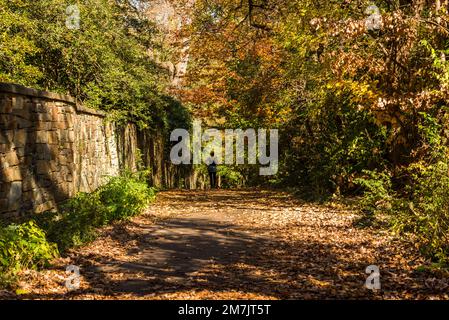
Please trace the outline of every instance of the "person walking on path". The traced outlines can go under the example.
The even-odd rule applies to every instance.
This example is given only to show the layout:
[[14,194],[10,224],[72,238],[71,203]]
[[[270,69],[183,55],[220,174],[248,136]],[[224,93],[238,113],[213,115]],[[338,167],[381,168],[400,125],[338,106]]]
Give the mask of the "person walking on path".
[[210,154],[210,158],[209,156],[206,160],[206,163],[209,175],[210,181],[211,189],[217,188],[217,171],[218,161],[215,155],[214,151],[213,150]]

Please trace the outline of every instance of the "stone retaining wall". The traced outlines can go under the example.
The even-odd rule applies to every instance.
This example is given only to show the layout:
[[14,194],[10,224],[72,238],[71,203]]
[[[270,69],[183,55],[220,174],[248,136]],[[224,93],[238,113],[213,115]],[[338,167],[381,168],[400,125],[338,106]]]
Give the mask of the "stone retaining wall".
[[189,166],[175,166],[169,162],[165,136],[160,131],[138,130],[135,124],[129,123],[120,127],[111,122],[107,122],[103,113],[80,106],[72,97],[41,91],[12,84],[0,83],[0,217],[12,217],[32,213],[39,213],[57,209],[59,204],[79,192],[92,192],[104,183],[108,176],[115,176],[124,168],[132,169],[151,168],[150,183],[155,186],[172,188],[183,187],[192,189],[205,187],[206,178],[196,172]]
[[87,192],[93,191],[102,184],[107,176],[116,175],[119,171],[118,150],[115,137],[115,128],[113,123],[106,123],[102,113],[79,106],[72,97],[40,91],[16,85],[0,83],[0,215],[4,217],[27,213],[39,213],[57,208],[59,203],[80,191]]

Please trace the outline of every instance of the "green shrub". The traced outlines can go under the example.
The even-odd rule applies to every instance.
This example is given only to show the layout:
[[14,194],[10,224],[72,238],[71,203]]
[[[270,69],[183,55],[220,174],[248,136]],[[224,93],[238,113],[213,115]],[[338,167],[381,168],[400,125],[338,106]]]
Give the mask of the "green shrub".
[[108,184],[98,191],[99,198],[105,209],[106,215],[106,224],[110,221],[126,219],[140,213],[154,198],[155,194],[154,189],[148,187],[146,183],[129,174],[125,174],[124,176],[111,178]]
[[59,212],[48,212],[37,216],[24,224],[10,224],[6,226],[0,226],[0,285],[5,286],[13,284],[18,272],[24,269],[34,269],[47,266],[50,260],[59,255],[59,251],[64,251],[72,247],[78,246],[95,239],[96,229],[113,221],[126,219],[140,213],[155,197],[155,190],[149,187],[144,180],[145,176],[140,173],[136,174],[125,173],[123,176],[111,178],[107,184],[91,194],[83,193],[79,194],[62,205]]
[[59,255],[56,245],[48,242],[44,231],[37,226],[35,222],[31,221],[23,224],[12,224],[5,227],[0,227],[0,283],[8,283],[21,269],[34,269],[47,266],[50,260]]
[[286,185],[298,188],[303,196],[312,200],[329,200],[333,194],[340,195],[350,194],[354,192],[356,188],[354,179],[363,175],[363,170],[385,167],[384,151],[386,143],[387,133],[385,129],[377,124],[373,115],[365,110],[361,110],[358,105],[352,102],[353,93],[347,92],[340,95],[332,93],[324,93],[318,101],[305,105],[299,109],[296,116],[292,117],[280,138],[280,150],[284,150],[280,157],[279,175],[282,180],[282,186]]
[[409,179],[404,191],[404,195],[396,200],[392,217],[393,228],[397,232],[415,240],[423,254],[441,263],[449,263],[449,166],[448,159],[449,151],[444,138],[441,134],[443,126],[437,119],[426,113],[420,113],[421,121],[417,127],[422,140],[419,146],[422,153],[427,155],[420,160],[408,165],[402,174]]
[[93,240],[96,233],[95,228],[105,225],[107,221],[107,214],[106,209],[101,202],[98,192],[95,192],[90,194],[84,193],[79,194],[62,205],[60,211],[56,213],[47,213],[38,218],[39,223],[47,232],[49,240],[57,243],[59,250],[64,251],[70,247],[74,247]]
[[225,166],[223,165],[218,167],[217,176],[221,177],[221,187],[224,188],[228,188],[241,187],[244,183],[244,178],[242,174],[238,169],[231,166]]
[[422,161],[410,165],[404,170],[403,175],[408,177],[409,181],[400,195],[393,191],[389,174],[370,171],[365,178],[360,178],[355,182],[364,188],[364,194],[360,201],[361,207],[365,214],[364,221],[369,218],[369,224],[379,220],[379,213],[387,214],[389,224],[394,232],[414,242],[419,248],[422,254],[427,257],[442,263],[449,263],[449,166],[447,161],[440,161],[430,165]]
[[364,212],[377,220],[379,212],[388,213],[388,222],[396,233],[407,239],[411,239],[425,256],[441,263],[449,263],[449,176],[448,149],[441,134],[442,126],[436,119],[425,113],[419,113],[421,118],[418,127],[420,139],[416,146],[416,154],[421,154],[421,159],[405,166],[396,172],[396,178],[400,178],[401,184],[394,189],[391,180],[391,174],[387,172],[371,171],[364,171],[365,177],[356,179],[356,183],[363,188],[364,194],[360,202],[362,208]]
[[135,174],[125,173],[122,176],[110,178],[109,182],[91,194],[83,193],[79,194],[62,205],[58,213],[47,213],[38,218],[40,225],[47,231],[48,237],[51,241],[57,243],[60,250],[64,251],[71,247],[75,247],[94,240],[96,236],[96,229],[117,220],[123,220],[138,214],[155,198],[155,190],[147,185],[144,179],[146,177],[140,173]]
[[398,199],[392,219],[394,230],[401,234],[406,234],[413,238],[418,244],[423,254],[444,263],[449,263],[449,167],[447,161],[439,161],[432,165],[427,165],[421,162],[412,165],[408,168],[412,181],[407,188],[408,197],[404,198]]
[[368,214],[375,214],[380,211],[388,211],[391,207],[394,199],[392,195],[393,194],[392,190],[391,175],[387,172],[370,171],[364,170],[363,172],[365,176],[354,180],[355,184],[363,188],[364,192],[363,196],[360,202],[363,211]]

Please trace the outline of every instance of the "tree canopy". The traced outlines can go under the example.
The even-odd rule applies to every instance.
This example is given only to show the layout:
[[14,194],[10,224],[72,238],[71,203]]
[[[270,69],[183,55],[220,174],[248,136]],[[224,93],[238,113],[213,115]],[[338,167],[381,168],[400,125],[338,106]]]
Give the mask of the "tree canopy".
[[[168,77],[166,71],[156,64],[150,53],[162,49],[155,40],[158,31],[154,22],[147,18],[142,10],[136,6],[136,2],[101,0],[91,0],[79,1],[75,11],[70,9],[66,1],[54,0],[25,1],[19,0],[9,1],[4,0],[0,2],[0,81],[9,82],[70,94],[91,107],[102,109],[113,115],[115,119],[131,119],[143,127],[151,127],[152,124],[164,122],[164,109],[168,101],[164,97],[164,89]],[[70,22],[79,15],[79,28],[69,28]]]

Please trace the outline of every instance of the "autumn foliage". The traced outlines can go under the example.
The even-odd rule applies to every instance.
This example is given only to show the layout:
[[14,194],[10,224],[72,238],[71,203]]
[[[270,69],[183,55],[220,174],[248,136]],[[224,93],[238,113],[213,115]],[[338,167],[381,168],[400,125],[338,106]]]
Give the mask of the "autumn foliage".
[[[441,168],[447,161],[448,115],[447,111],[448,91],[448,1],[338,1],[254,1],[226,0],[196,1],[192,24],[187,27],[191,33],[191,62],[183,98],[194,104],[199,117],[225,117],[227,123],[244,127],[270,126],[281,129],[282,170],[277,183],[301,188],[310,195],[324,197],[343,194],[364,195],[375,202],[365,207],[370,211],[395,214],[395,229],[406,230],[432,238],[422,246],[431,254],[442,259],[447,255],[448,209],[444,201],[444,192],[449,186],[444,182],[437,185],[432,192],[421,187],[434,181],[447,181],[448,171]],[[379,25],[373,28],[367,24],[367,19],[379,19]],[[417,219],[412,216],[433,217]],[[380,190],[384,193],[371,196]]]

